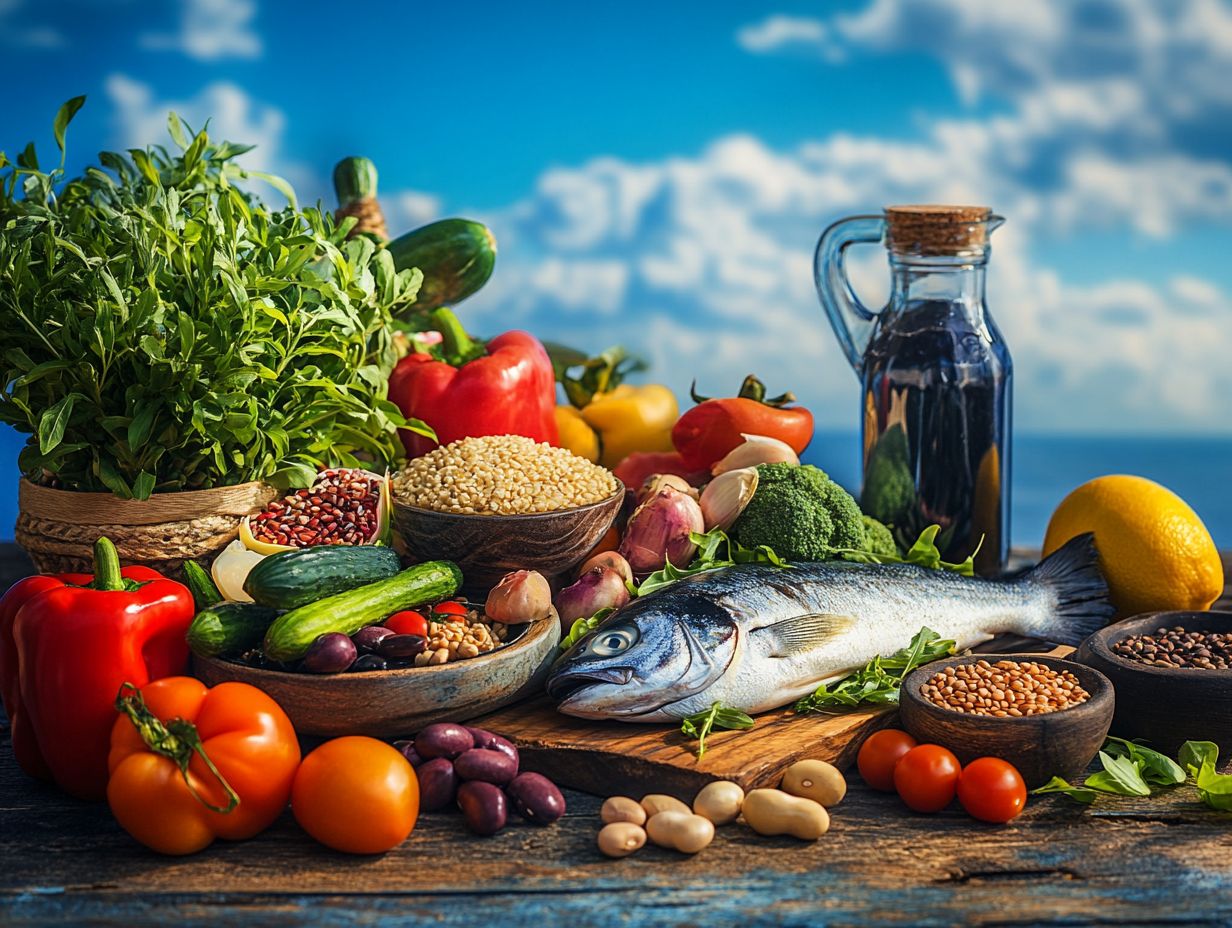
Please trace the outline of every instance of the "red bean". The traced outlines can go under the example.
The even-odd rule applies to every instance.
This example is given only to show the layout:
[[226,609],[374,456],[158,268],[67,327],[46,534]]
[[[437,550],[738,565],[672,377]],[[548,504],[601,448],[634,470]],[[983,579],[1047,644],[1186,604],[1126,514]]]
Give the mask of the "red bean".
[[467,729],[455,723],[438,723],[427,726],[419,732],[415,739],[415,746],[420,756],[425,758],[444,757],[451,759],[474,747],[474,739]]
[[464,782],[458,789],[457,801],[469,829],[474,833],[480,835],[493,835],[505,826],[507,819],[506,797],[500,788],[490,783],[478,781]]
[[558,788],[549,780],[540,774],[532,772],[518,774],[506,787],[506,793],[518,814],[531,823],[538,825],[548,825],[562,817],[566,808],[564,797]]
[[480,748],[472,748],[459,755],[454,761],[455,769],[459,777],[465,781],[481,781],[501,785],[510,782],[517,774],[517,763],[504,752]]
[[519,755],[516,746],[506,738],[486,730],[469,726],[465,726],[474,739],[475,747],[499,751],[506,754],[513,759],[516,766],[519,762]]
[[421,810],[429,813],[446,807],[454,801],[458,784],[456,772],[453,763],[446,758],[438,757],[420,763],[416,770],[419,785]]

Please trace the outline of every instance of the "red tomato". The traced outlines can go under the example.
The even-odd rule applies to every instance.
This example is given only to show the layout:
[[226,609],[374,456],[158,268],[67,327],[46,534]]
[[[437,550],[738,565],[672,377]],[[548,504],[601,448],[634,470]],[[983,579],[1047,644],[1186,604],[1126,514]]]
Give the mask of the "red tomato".
[[907,806],[917,812],[932,813],[942,810],[954,799],[961,771],[961,765],[953,753],[941,746],[932,744],[925,744],[914,747],[901,757],[894,769],[893,775],[895,788]]
[[428,634],[428,621],[421,613],[411,610],[405,610],[392,615],[382,624],[398,634],[406,634],[415,635],[426,638]]
[[894,769],[900,758],[917,745],[916,741],[909,733],[896,729],[885,729],[872,733],[861,745],[857,759],[857,765],[860,775],[871,788],[887,792],[894,791]]
[[1019,771],[1011,764],[999,758],[983,757],[973,761],[962,770],[957,787],[958,800],[970,816],[982,821],[996,823],[1009,822],[1023,812],[1028,792]]
[[432,613],[434,621],[450,621],[454,622],[461,621],[461,617],[465,616],[468,611],[467,607],[460,603],[455,601],[447,601],[439,604],[433,607]]

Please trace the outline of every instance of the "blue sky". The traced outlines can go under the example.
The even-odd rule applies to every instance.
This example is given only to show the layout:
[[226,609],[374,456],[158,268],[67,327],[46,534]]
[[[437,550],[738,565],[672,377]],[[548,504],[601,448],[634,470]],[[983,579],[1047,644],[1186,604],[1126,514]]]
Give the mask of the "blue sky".
[[[464,319],[481,335],[514,325],[595,350],[620,341],[652,358],[656,374],[682,393],[695,375],[708,393],[734,387],[750,369],[808,401],[825,429],[856,428],[856,386],[816,303],[809,268],[815,238],[830,220],[897,202],[962,200],[989,203],[1010,220],[996,236],[988,296],[1016,359],[1016,424],[1029,432],[1232,434],[1232,364],[1232,4],[1218,0],[1014,0],[850,0],[846,2],[392,3],[341,10],[337,3],[188,0],[181,2],[0,0],[0,61],[24,83],[6,99],[0,149],[12,151],[34,137],[49,152],[51,118],[62,99],[85,92],[90,98],[69,132],[69,167],[80,167],[100,149],[160,142],[170,107],[232,140],[259,143],[247,163],[290,177],[304,199],[331,202],[329,170],[340,156],[362,152],[377,161],[390,227],[400,231],[444,215],[469,214],[490,222],[502,249],[490,287],[461,307]],[[858,284],[872,304],[884,288],[885,258],[871,251],[856,262]]]

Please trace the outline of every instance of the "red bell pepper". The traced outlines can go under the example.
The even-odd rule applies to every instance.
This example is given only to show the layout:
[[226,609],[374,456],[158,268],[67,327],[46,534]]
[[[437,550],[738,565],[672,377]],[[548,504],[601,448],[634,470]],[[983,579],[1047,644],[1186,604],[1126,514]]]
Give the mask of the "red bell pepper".
[[[442,307],[432,313],[433,323],[442,334],[441,359],[429,353],[412,353],[400,361],[390,377],[389,396],[407,418],[418,418],[433,429],[441,446],[463,438],[506,434],[519,435],[556,445],[559,441],[555,415],[555,373],[543,344],[525,331],[509,331],[481,345],[470,338],[452,312]],[[430,438],[402,429],[401,436],[409,458],[421,456],[438,445]]]
[[53,780],[65,791],[84,800],[105,797],[111,729],[115,721],[114,696],[125,681],[141,686],[153,679],[184,672],[189,658],[185,636],[196,610],[189,588],[143,566],[120,568],[114,544],[102,537],[95,545],[95,575],[65,574],[27,578],[14,585],[0,600],[0,669],[5,709],[10,719],[14,753],[21,767],[31,776]]

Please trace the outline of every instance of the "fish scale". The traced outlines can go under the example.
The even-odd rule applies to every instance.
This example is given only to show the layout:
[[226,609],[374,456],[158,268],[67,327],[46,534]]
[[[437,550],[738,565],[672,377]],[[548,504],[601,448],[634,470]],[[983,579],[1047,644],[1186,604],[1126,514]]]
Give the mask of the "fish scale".
[[548,690],[566,714],[631,721],[674,721],[707,708],[715,701],[750,712],[766,711],[788,703],[876,658],[900,650],[925,625],[964,649],[1006,631],[1074,645],[1110,619],[1113,613],[1091,536],[1079,536],[1020,579],[985,580],[909,565],[874,565],[837,562],[798,564],[788,569],[766,565],[740,565],[692,576],[637,600],[613,614],[565,655],[549,675]]

